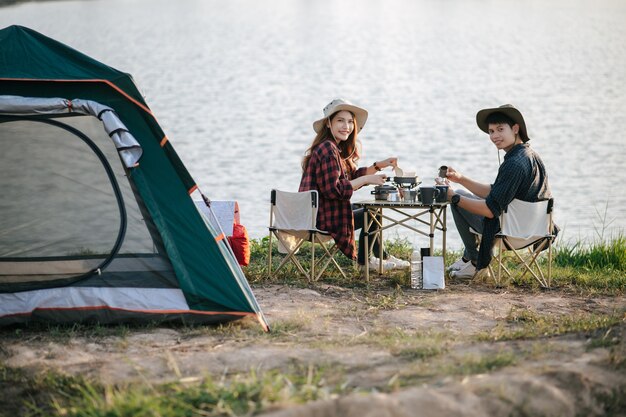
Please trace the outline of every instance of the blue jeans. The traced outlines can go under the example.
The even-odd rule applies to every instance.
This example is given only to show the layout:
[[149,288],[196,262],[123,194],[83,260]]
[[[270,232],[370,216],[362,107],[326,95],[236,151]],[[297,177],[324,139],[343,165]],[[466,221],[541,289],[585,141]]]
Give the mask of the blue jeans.
[[[477,261],[478,255],[478,248],[476,242],[476,236],[470,230],[470,228],[479,233],[482,233],[484,216],[474,214],[458,206],[450,205],[455,225],[457,229],[465,247],[463,257],[474,262]],[[478,199],[480,200],[481,198],[465,190],[455,190],[455,193],[467,198]]]

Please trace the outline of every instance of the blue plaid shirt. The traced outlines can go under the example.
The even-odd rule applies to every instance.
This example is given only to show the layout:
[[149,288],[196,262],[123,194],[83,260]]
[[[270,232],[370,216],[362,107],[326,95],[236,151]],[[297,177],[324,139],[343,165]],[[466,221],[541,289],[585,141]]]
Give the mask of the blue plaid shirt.
[[477,263],[477,269],[483,269],[490,263],[495,236],[500,229],[499,216],[513,199],[517,199],[529,202],[534,202],[546,200],[552,197],[544,164],[538,154],[527,143],[515,145],[504,157],[504,160],[500,167],[495,181],[492,185],[490,192],[486,198],[486,204],[493,214],[493,218],[483,218],[483,233]]

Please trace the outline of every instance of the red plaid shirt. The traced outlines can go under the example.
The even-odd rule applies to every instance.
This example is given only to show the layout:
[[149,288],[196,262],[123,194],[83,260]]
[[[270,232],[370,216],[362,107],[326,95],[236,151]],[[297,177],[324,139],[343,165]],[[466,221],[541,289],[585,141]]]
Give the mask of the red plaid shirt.
[[312,152],[308,165],[302,175],[299,191],[317,190],[319,195],[319,204],[317,218],[317,228],[329,232],[340,250],[349,258],[356,259],[356,251],[353,216],[350,199],[354,191],[350,181],[365,174],[367,168],[351,169],[341,160],[340,151],[334,140],[328,139],[318,145]]

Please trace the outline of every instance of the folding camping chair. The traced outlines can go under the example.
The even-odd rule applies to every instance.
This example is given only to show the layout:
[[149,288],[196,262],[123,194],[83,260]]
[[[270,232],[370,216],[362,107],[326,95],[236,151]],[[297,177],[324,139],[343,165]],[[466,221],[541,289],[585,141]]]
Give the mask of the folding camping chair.
[[[273,189],[271,195],[270,225],[268,265],[269,276],[272,276],[272,235],[278,239],[279,252],[287,254],[274,272],[278,272],[290,260],[302,274],[310,281],[317,281],[332,262],[344,277],[348,278],[334,258],[334,256],[338,249],[334,243],[328,248],[327,243],[333,239],[328,232],[317,229],[316,224],[318,205],[318,193],[314,190],[302,192],[286,192]],[[305,242],[311,242],[311,258],[310,269],[308,272],[295,255]],[[316,261],[315,256],[316,243],[320,245],[324,252],[321,258]]]
[[[513,280],[513,274],[505,264],[504,254],[507,250],[514,255],[514,259],[523,267],[522,279],[526,273],[530,273],[539,283],[544,288],[550,288],[552,257],[552,243],[555,238],[552,214],[553,210],[553,199],[537,202],[528,202],[514,199],[500,216],[500,231],[496,236],[495,246],[499,249],[493,258],[497,261],[497,274],[495,274],[491,265],[488,267],[490,275],[494,278],[496,285],[501,285],[502,271]],[[547,248],[548,252],[547,274],[544,273],[538,262],[539,255]]]

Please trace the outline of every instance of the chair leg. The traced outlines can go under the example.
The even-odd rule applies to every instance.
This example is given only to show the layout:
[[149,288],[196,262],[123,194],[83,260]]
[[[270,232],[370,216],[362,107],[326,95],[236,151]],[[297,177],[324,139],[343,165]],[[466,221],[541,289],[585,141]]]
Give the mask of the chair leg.
[[334,258],[334,255],[338,252],[338,247],[334,243],[329,250],[327,245],[320,241],[319,238],[314,237],[315,241],[314,243],[318,243],[324,251],[324,253],[318,261],[317,266],[321,266],[318,269],[319,271],[316,276],[312,276],[313,280],[315,281],[319,280],[324,271],[327,269],[328,265],[332,262],[345,279],[348,279],[344,272],[340,266]]
[[269,237],[269,241],[268,260],[268,277],[271,278],[272,276],[272,239],[273,231],[270,231]]
[[502,238],[499,239],[498,248],[498,274],[496,280],[496,285],[499,286],[501,285],[501,274],[503,265],[502,262],[503,249],[502,247],[503,245]]
[[532,266],[534,266],[537,272],[541,277],[542,281],[542,283],[547,283],[545,276],[545,275],[542,270],[537,261],[538,257],[545,246],[545,241],[538,247],[537,251],[530,250],[530,246],[528,249],[531,257],[531,261],[528,263]]
[[[329,248],[315,235],[310,236],[311,250],[310,258],[311,264],[308,272],[302,265],[296,256],[296,254],[301,248],[306,240],[300,239],[293,250],[288,253],[281,261],[278,266],[274,269],[273,274],[276,274],[284,266],[291,261],[298,270],[310,283],[319,280],[323,273],[332,262],[346,280],[347,276],[334,257],[339,248],[334,244]],[[316,259],[315,254],[315,248],[316,244],[320,244],[324,252],[320,259]],[[271,261],[268,261],[268,269],[270,272],[270,277],[272,276]],[[272,236],[270,233],[270,244],[272,241]],[[270,259],[271,254],[267,256]]]
[[325,257],[326,259],[324,265],[319,268],[319,271],[314,281],[320,280],[319,279],[323,273],[327,268],[331,262],[332,262],[337,269],[347,281],[347,277],[343,270],[334,258],[334,256],[338,251],[338,247],[335,245],[332,246],[330,251],[326,246],[322,244],[322,246],[325,252],[324,258],[320,259],[318,263],[321,263]]
[[275,270],[275,274],[285,265],[290,261],[293,262],[297,269],[308,279],[309,275],[299,262],[295,255],[296,253],[304,243],[304,240],[301,239],[293,250],[283,258],[281,262]]
[[543,280],[534,272],[532,268],[532,264],[535,260],[539,253],[538,251],[530,262],[530,265],[521,257],[517,251],[513,250],[513,252],[521,263],[524,265],[525,269],[520,279],[523,278],[526,273],[527,272],[531,273],[536,280],[544,287],[547,287],[545,280]]
[[552,267],[551,269],[552,263],[552,238],[549,238],[548,247],[548,287],[550,287],[551,283],[551,273]]
[[309,282],[313,282],[315,279],[315,235],[311,235],[310,237],[311,247],[311,260],[310,273]]
[[[485,269],[480,270],[476,270],[472,277],[469,281],[469,285],[473,283],[479,279],[479,278],[483,280],[484,281],[489,280],[487,279],[492,278],[498,287],[500,287],[499,286],[496,281],[496,277],[494,273],[494,271],[491,265],[487,265],[487,271],[483,270]],[[487,275],[485,278],[485,274]]]

